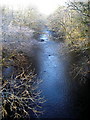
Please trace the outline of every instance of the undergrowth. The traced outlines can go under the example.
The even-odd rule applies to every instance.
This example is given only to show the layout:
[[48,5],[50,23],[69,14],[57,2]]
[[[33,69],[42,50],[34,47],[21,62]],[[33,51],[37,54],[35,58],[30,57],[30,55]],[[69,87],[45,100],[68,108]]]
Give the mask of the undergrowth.
[[[41,104],[45,101],[43,97],[41,97],[41,91],[38,90],[38,86],[41,82],[41,80],[38,80],[34,70],[31,70],[31,66],[29,62],[28,57],[22,52],[11,51],[4,49],[3,48],[2,59],[2,68],[5,69],[6,69],[12,66],[13,68],[13,72],[10,77],[4,76],[4,74],[3,73],[2,82],[2,87],[1,91],[2,95],[2,119],[5,120],[11,120],[9,119],[15,120],[24,119],[28,119],[28,120],[32,118],[32,116],[36,117],[40,116],[38,115],[44,112],[41,109]],[[5,72],[4,70],[3,72]]]

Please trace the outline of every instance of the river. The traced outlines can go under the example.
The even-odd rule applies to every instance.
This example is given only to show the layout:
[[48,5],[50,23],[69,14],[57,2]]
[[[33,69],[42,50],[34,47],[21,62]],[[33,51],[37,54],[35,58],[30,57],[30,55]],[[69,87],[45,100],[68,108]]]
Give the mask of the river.
[[44,114],[40,116],[41,120],[43,119],[41,118],[51,119],[59,119],[61,120],[66,119],[71,120],[75,119],[75,120],[80,118],[85,111],[82,114],[81,109],[82,103],[80,103],[80,101],[82,102],[82,94],[85,94],[79,89],[82,89],[78,83],[70,79],[69,73],[68,70],[69,63],[69,59],[67,56],[63,55],[62,54],[62,42],[60,43],[52,40],[53,38],[50,31],[44,31],[40,38],[41,39],[40,43],[41,47],[41,49],[38,54],[39,62],[39,69],[38,78],[43,80],[42,84],[38,88],[42,91],[42,95],[45,96],[46,102],[42,105],[44,112]]
[[[40,120],[44,119],[47,120],[53,120],[51,119],[60,120],[75,120],[79,119],[83,120],[82,117],[85,120],[89,120],[87,119],[85,119],[88,113],[87,112],[88,95],[87,86],[81,86],[78,81],[72,80],[69,75],[69,70],[70,58],[62,53],[62,47],[63,43],[61,42],[57,42],[53,40],[53,37],[51,32],[47,30],[45,30],[41,35],[39,41],[39,45],[40,48],[37,53],[37,49],[34,56],[36,67],[37,65],[37,77],[42,80],[44,81],[40,84],[38,89],[42,91],[41,97],[42,96],[44,96],[46,101],[42,105],[42,111],[45,111],[39,117]],[[11,67],[6,69],[5,74],[6,77],[10,76],[9,73],[12,73],[12,69]]]

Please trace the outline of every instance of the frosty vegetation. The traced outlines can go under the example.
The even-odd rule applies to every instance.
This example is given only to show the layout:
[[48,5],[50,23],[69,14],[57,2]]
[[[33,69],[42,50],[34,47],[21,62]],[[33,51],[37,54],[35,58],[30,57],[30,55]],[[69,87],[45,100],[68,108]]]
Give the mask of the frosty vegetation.
[[36,117],[37,116],[43,112],[39,109],[41,109],[41,105],[45,100],[40,94],[41,92],[36,90],[38,86],[41,81],[37,79],[37,76],[34,70],[30,65],[31,65],[30,58],[34,54],[33,49],[38,49],[38,47],[39,43],[37,41],[45,26],[51,31],[54,32],[58,36],[53,40],[63,41],[64,45],[64,46],[68,51],[65,53],[73,56],[71,60],[75,62],[70,67],[70,72],[73,73],[73,79],[78,78],[80,78],[80,82],[87,83],[85,82],[89,80],[90,70],[90,3],[78,2],[72,2],[67,4],[67,6],[60,6],[54,13],[47,17],[47,19],[40,14],[35,8],[30,7],[24,10],[15,11],[12,9],[7,8],[9,7],[4,7],[0,8],[2,18],[2,30],[1,28],[2,34],[2,49],[0,49],[2,52],[2,56],[1,65],[3,69],[4,70],[8,68],[13,67],[14,71],[9,77],[2,76],[2,87],[0,92],[2,93],[2,106],[1,104],[2,110],[3,120],[7,118],[8,119],[16,120],[17,119],[25,118],[30,119],[33,113]]
[[[89,79],[90,69],[90,3],[88,2],[71,2],[67,4],[67,7],[61,6],[56,10],[56,12],[48,17],[48,21],[49,29],[52,30],[57,33],[58,37],[58,39],[56,36],[55,40],[61,40],[63,39],[65,47],[66,48],[67,46],[68,50],[65,52],[69,53],[72,58],[74,62],[74,64],[71,64],[71,73],[73,76],[73,78],[79,78],[80,80],[85,82],[87,78],[88,79]],[[80,79],[79,77],[80,75]]]
[[[31,119],[32,114],[33,115],[37,117],[39,117],[37,116],[43,112],[39,109],[41,109],[41,105],[44,101],[43,97],[40,96],[41,91],[37,91],[38,86],[41,81],[37,79],[37,76],[31,62],[30,57],[32,57],[34,53],[33,50],[34,49],[38,47],[38,45],[35,39],[36,35],[38,39],[38,37],[42,30],[42,26],[43,22],[42,17],[37,11],[37,10],[31,7],[30,7],[23,11],[22,10],[16,11],[14,11],[10,9],[7,7],[3,7],[1,8],[2,20],[2,68],[3,72],[2,77],[2,86],[1,90],[2,96],[2,118],[5,119],[13,119],[11,120],[18,119]],[[10,68],[14,70],[13,71],[10,75],[11,76],[7,76],[4,74],[5,70],[10,69]]]

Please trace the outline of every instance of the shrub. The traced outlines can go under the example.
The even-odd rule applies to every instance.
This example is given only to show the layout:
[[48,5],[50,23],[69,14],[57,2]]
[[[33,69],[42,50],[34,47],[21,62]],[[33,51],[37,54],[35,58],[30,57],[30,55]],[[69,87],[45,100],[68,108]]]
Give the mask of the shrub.
[[41,108],[41,103],[45,102],[44,101],[44,100],[40,95],[41,91],[39,91],[37,90],[38,86],[41,81],[37,79],[36,75],[34,71],[30,69],[30,63],[29,63],[27,58],[29,58],[21,52],[19,53],[18,51],[18,53],[14,51],[15,52],[9,52],[11,51],[4,50],[3,53],[3,68],[7,69],[8,68],[11,66],[14,68],[12,75],[9,77],[8,77],[3,74],[2,85],[2,90],[1,88],[2,96],[2,111],[3,119],[13,119],[11,120],[18,119],[28,119],[28,120],[33,116],[37,116],[37,118],[39,114],[42,113]]

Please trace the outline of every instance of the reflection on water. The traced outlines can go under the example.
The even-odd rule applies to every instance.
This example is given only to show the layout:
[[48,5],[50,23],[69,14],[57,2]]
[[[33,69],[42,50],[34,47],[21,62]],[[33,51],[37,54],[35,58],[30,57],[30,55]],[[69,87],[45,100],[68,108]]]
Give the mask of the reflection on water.
[[68,63],[67,61],[69,61],[66,57],[66,60],[62,58],[64,57],[60,54],[59,48],[62,43],[58,44],[57,42],[53,41],[50,40],[50,35],[49,31],[44,31],[44,34],[41,35],[40,39],[43,39],[43,42],[41,42],[41,48],[42,48],[38,55],[39,57],[39,64],[40,70],[39,68],[39,73],[38,77],[43,80],[43,82],[40,87],[40,88],[43,92],[43,96],[45,96],[46,100],[46,101],[43,105],[43,109],[45,110],[44,114],[39,117],[43,118],[78,118],[80,114],[80,109],[77,104],[77,97],[78,85],[72,82],[71,81],[68,75],[67,66],[68,68]]
[[[38,79],[39,78],[43,80],[43,82],[39,87],[40,90],[42,90],[42,95],[45,96],[46,102],[42,104],[43,111],[45,111],[43,115],[40,116],[41,120],[43,118],[61,118],[61,120],[63,120],[63,118],[67,118],[69,120],[73,119],[75,120],[80,117],[82,116],[82,117],[86,118],[87,112],[87,106],[88,100],[87,95],[88,91],[87,90],[87,86],[84,87],[79,85],[78,83],[70,79],[69,75],[68,74],[68,67],[69,61],[68,57],[64,56],[61,55],[62,47],[62,43],[56,42],[51,40],[52,38],[51,32],[47,31],[44,31],[42,35],[40,36],[40,40],[42,40],[43,41],[39,41],[40,48],[34,50],[34,54],[35,53],[32,60],[33,66],[33,67],[37,68]],[[5,76],[9,78],[10,78],[11,75],[13,71],[13,68],[11,67],[7,68],[6,68],[3,74]],[[60,50],[59,48],[61,48],[61,52]]]

